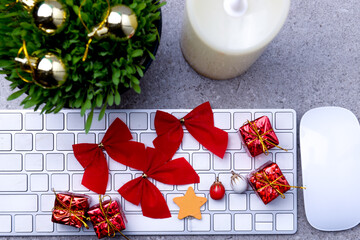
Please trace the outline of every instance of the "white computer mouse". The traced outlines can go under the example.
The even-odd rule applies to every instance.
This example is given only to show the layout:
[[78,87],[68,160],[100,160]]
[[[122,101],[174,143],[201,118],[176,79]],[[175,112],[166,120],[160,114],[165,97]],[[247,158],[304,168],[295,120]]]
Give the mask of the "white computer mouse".
[[338,107],[321,107],[306,112],[302,118],[300,124],[300,139],[301,161],[303,184],[306,188],[304,191],[304,199],[305,211],[308,222],[315,228],[324,231],[336,231],[345,230],[354,227],[360,223],[360,147],[360,128],[359,123],[355,115],[350,111],[346,109]]

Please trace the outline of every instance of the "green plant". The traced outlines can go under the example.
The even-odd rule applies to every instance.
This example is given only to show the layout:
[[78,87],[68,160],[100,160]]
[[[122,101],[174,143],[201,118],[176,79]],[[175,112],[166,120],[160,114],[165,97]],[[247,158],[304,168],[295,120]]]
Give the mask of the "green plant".
[[[154,45],[160,39],[156,23],[161,18],[159,8],[166,4],[148,0],[110,0],[111,7],[117,4],[124,4],[130,7],[137,14],[138,26],[135,36],[128,40],[121,41],[112,37],[100,39],[94,39],[90,45],[87,61],[82,61],[88,39],[86,30],[79,18],[78,14],[80,5],[82,4],[81,15],[88,28],[91,29],[102,21],[108,6],[107,1],[81,0],[63,0],[63,4],[68,8],[69,14],[66,26],[61,32],[51,36],[46,35],[35,26],[32,16],[20,2],[8,7],[9,0],[0,0],[0,69],[0,73],[7,75],[6,79],[10,81],[11,90],[20,89],[9,96],[7,100],[13,100],[24,94],[28,94],[20,104],[25,108],[42,108],[42,113],[57,113],[64,107],[81,108],[81,114],[84,115],[86,111],[90,110],[86,124],[86,132],[90,129],[95,107],[100,108],[99,120],[104,117],[106,106],[119,105],[121,101],[121,93],[129,87],[140,93],[140,79],[143,75],[145,66],[141,65],[145,58],[155,58],[151,52]],[[68,78],[64,85],[55,89],[45,89],[33,83],[25,83],[19,76],[16,70],[17,66],[14,59],[22,45],[24,39],[30,55],[37,55],[44,52],[55,52],[61,57],[68,69]],[[30,80],[31,76],[21,72],[23,76]]]

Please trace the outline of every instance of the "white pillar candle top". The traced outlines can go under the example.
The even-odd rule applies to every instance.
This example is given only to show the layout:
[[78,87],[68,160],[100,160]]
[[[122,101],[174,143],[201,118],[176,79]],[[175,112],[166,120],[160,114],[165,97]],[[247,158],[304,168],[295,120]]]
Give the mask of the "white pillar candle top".
[[290,0],[187,0],[187,9],[190,22],[198,36],[206,45],[213,49],[228,55],[235,55],[247,53],[266,46],[277,34],[283,25],[288,13],[290,5]]

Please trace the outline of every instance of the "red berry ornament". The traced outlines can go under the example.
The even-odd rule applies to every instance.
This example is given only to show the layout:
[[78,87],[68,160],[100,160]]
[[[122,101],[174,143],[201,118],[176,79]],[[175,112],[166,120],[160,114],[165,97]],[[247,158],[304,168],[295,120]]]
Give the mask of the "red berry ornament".
[[211,185],[210,190],[210,197],[215,200],[219,200],[223,198],[225,194],[225,189],[222,183],[220,182],[218,177],[217,177],[215,182]]

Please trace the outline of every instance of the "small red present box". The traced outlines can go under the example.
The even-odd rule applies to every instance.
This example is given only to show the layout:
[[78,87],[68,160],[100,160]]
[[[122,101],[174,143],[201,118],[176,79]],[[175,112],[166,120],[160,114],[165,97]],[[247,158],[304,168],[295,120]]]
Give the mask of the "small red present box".
[[268,154],[268,149],[270,149],[274,147],[278,147],[279,141],[273,129],[269,119],[267,116],[263,116],[251,122],[250,121],[242,126],[239,130],[241,140],[247,152],[253,157],[254,157],[262,153]]
[[85,215],[89,207],[89,197],[83,194],[75,194],[66,192],[64,193],[60,193],[56,194],[55,202],[52,214],[52,222],[67,225],[73,226],[79,228],[83,225],[87,228],[89,228],[85,222],[86,218]]
[[270,161],[269,161],[263,165],[256,170],[252,172],[248,175],[248,180],[251,186],[255,192],[261,199],[265,204],[269,203],[280,195],[284,198],[285,196],[282,194],[291,189],[291,187],[286,179],[282,173],[278,165]]
[[124,236],[121,232],[127,227],[125,225],[127,221],[124,215],[120,205],[117,200],[109,200],[102,202],[100,198],[100,203],[94,206],[89,209],[88,214],[92,223],[97,236],[99,239],[104,237],[111,236],[115,236],[115,232],[119,232]]

